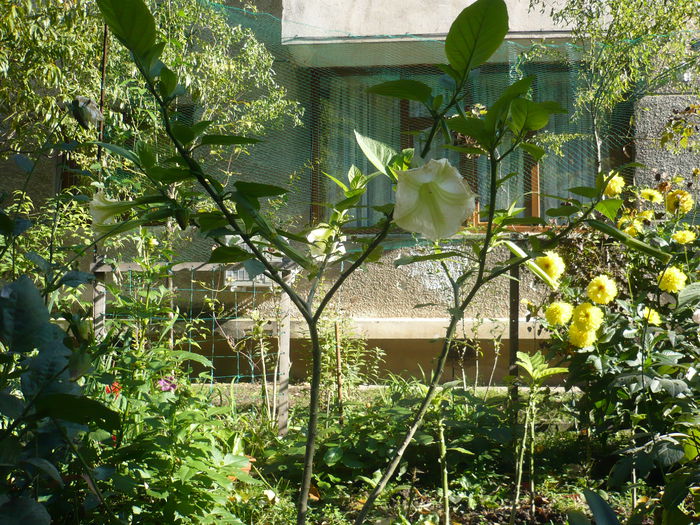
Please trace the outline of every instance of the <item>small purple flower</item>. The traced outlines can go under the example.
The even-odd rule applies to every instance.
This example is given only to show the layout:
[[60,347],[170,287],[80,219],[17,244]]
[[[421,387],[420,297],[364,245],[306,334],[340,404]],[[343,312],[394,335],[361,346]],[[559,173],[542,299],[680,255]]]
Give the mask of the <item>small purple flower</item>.
[[167,376],[158,380],[158,385],[163,392],[171,391],[175,391],[177,389],[177,385],[173,376]]

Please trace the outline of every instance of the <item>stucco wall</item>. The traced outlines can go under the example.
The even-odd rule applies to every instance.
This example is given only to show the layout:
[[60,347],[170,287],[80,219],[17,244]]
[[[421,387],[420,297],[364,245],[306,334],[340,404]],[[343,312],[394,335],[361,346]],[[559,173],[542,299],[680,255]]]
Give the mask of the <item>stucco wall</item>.
[[[659,139],[667,122],[673,115],[673,110],[683,110],[690,104],[700,103],[700,97],[689,94],[672,94],[665,93],[648,95],[640,99],[635,106],[636,138],[636,160],[648,167],[637,171],[637,184],[655,186],[656,182],[654,178],[654,172],[665,172],[670,175],[680,175],[697,184],[697,180],[693,181],[692,176],[693,169],[700,168],[700,153],[691,153],[687,151],[675,153],[661,147],[659,143]],[[699,188],[695,187],[693,191],[697,194]]]

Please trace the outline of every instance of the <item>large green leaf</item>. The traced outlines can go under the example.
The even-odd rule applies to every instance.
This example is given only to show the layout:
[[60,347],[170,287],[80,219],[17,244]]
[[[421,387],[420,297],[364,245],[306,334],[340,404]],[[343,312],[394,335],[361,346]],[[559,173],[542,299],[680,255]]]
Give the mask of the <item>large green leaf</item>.
[[0,508],[0,522],[4,525],[50,525],[52,520],[50,515],[44,506],[33,499],[26,497],[20,497],[16,499],[12,498],[7,500]]
[[221,246],[213,250],[208,262],[211,263],[232,263],[241,262],[252,258],[253,254],[235,246]]
[[678,307],[680,307],[690,303],[691,304],[697,304],[700,300],[700,283],[692,283],[685,288],[679,292],[678,299]]
[[86,424],[92,422],[96,424],[102,429],[110,431],[118,429],[120,425],[120,417],[118,413],[106,407],[97,401],[84,397],[67,394],[51,394],[37,398],[36,405],[38,416],[45,417],[50,417],[81,424]]
[[156,31],[154,19],[148,8],[142,0],[97,0],[98,6],[107,24],[112,32],[121,43],[139,57],[145,56],[155,43]]
[[407,79],[398,80],[385,82],[368,88],[366,92],[370,93],[421,102],[427,102],[431,94],[431,88],[427,85],[419,81]]
[[599,201],[595,206],[595,210],[600,212],[606,217],[612,221],[614,221],[617,215],[617,214],[623,203],[622,199],[610,198]]
[[670,262],[671,255],[630,236],[616,228],[608,224],[595,220],[591,219],[586,221],[588,225],[608,235],[621,242],[627,247],[648,255],[666,263]]
[[584,495],[594,517],[597,525],[620,525],[620,523],[611,507],[596,493],[588,489],[584,489]]
[[360,148],[370,162],[383,174],[388,175],[386,167],[397,153],[397,152],[387,145],[381,142],[365,136],[355,131],[356,140]]
[[468,71],[484,63],[499,47],[503,41],[508,30],[508,14],[505,2],[501,0],[477,0],[476,2],[464,9],[452,24],[445,41],[445,52],[448,60],[453,69],[464,76]]
[[551,114],[566,112],[558,104],[546,102],[540,103],[524,98],[515,98],[511,104],[511,122],[513,131],[518,135],[525,132],[539,130],[547,125]]

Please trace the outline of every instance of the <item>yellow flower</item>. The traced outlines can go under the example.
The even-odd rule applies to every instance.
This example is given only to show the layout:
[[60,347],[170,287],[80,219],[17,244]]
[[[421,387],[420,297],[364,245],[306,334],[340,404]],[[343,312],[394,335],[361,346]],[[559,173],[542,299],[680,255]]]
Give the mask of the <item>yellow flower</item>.
[[643,319],[647,321],[649,325],[658,326],[661,324],[661,318],[659,313],[655,310],[648,307],[645,307],[642,314]]
[[581,331],[595,331],[602,325],[604,317],[603,311],[599,308],[590,303],[583,303],[574,308],[572,316],[573,318],[573,324]]
[[654,214],[653,210],[643,210],[645,211],[641,211],[637,214],[637,218],[640,220],[646,220],[650,221],[654,219]]
[[572,324],[569,329],[568,335],[568,339],[570,343],[579,348],[583,348],[588,347],[593,345],[597,339],[595,330],[580,330],[577,326]]
[[661,204],[663,202],[663,198],[662,194],[658,191],[650,188],[646,188],[641,190],[640,194],[641,198],[653,203],[657,204]]
[[566,268],[564,261],[556,252],[551,251],[547,251],[544,256],[539,257],[535,259],[535,263],[550,277],[556,281],[564,272]]
[[607,185],[604,191],[604,195],[610,197],[615,197],[619,195],[622,191],[626,184],[622,176],[616,174],[609,180]]
[[681,230],[674,233],[671,237],[673,240],[680,244],[685,244],[693,242],[696,238],[696,234],[689,230]]
[[623,232],[632,237],[636,237],[643,229],[643,224],[637,220],[632,220],[627,226],[623,228]]
[[671,266],[659,275],[659,288],[664,291],[671,293],[675,293],[681,291],[686,285],[687,276],[676,266]]
[[618,292],[615,282],[610,278],[604,275],[601,275],[594,278],[587,287],[587,296],[593,301],[600,304],[607,304],[615,298]]
[[691,211],[694,205],[694,201],[690,193],[684,190],[676,190],[669,192],[666,196],[666,208],[668,212],[686,214]]
[[567,324],[572,317],[573,307],[571,304],[564,302],[554,302],[548,306],[545,312],[545,317],[548,323],[554,326]]

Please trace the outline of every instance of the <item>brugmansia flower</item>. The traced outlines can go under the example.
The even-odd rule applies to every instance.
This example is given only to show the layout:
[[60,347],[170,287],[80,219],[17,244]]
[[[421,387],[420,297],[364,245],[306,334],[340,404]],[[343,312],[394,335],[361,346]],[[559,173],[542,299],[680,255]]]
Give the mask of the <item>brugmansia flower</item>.
[[538,257],[535,259],[535,263],[548,275],[555,281],[564,273],[566,266],[562,258],[555,252],[551,251],[547,251],[544,256]]
[[671,237],[673,240],[680,244],[685,244],[693,242],[696,238],[696,234],[689,230],[681,230],[674,233]]
[[597,339],[595,330],[582,330],[578,328],[575,324],[572,324],[569,329],[568,335],[568,339],[570,343],[579,348],[583,348],[588,347],[593,345]]
[[604,195],[610,197],[615,197],[619,195],[622,191],[626,184],[622,176],[616,174],[609,180],[604,191]]
[[595,331],[602,325],[604,317],[603,311],[599,308],[590,303],[583,303],[574,308],[572,316],[574,326],[583,332],[588,331]]
[[692,317],[693,321],[697,324],[700,324],[700,309],[698,309],[694,311]]
[[669,192],[666,196],[666,208],[668,212],[673,213],[687,214],[694,207],[694,201],[690,193],[684,190],[676,190]]
[[676,266],[671,266],[663,272],[659,274],[659,288],[664,291],[671,293],[675,293],[681,291],[686,285],[687,276]]
[[658,326],[661,324],[661,318],[659,313],[655,310],[649,307],[645,307],[642,313],[643,319],[647,321],[649,325]]
[[642,198],[652,203],[659,204],[663,203],[663,197],[661,193],[657,190],[649,188],[646,188],[641,190],[640,194],[641,198]]
[[339,237],[334,229],[327,224],[323,224],[313,230],[306,236],[310,244],[309,250],[312,258],[318,261],[323,260],[326,256],[330,254],[328,258],[329,262],[336,260],[346,253],[343,243],[345,237]]
[[572,317],[573,307],[571,304],[564,302],[555,302],[550,304],[545,311],[545,317],[548,323],[554,326],[567,324]]
[[610,278],[604,275],[601,275],[594,278],[587,287],[586,291],[589,298],[596,303],[601,304],[608,304],[615,298],[618,292],[615,282]]
[[475,208],[475,193],[466,185],[462,176],[446,159],[429,161],[420,167],[398,172],[398,180],[394,213],[395,223],[404,230],[421,234],[432,241],[449,237],[455,234]]
[[109,199],[105,196],[104,192],[100,190],[94,196],[89,205],[89,209],[92,219],[92,227],[99,233],[106,233],[112,230],[116,224],[110,221],[116,216],[124,214],[133,208],[135,203],[128,201],[123,202]]

